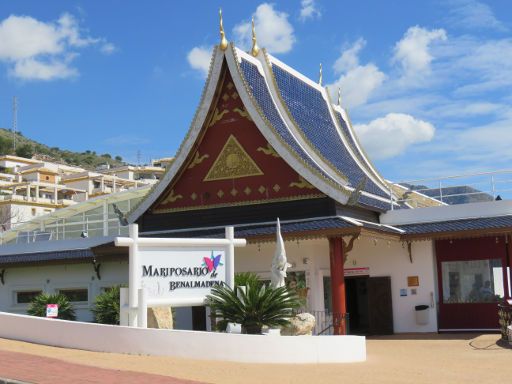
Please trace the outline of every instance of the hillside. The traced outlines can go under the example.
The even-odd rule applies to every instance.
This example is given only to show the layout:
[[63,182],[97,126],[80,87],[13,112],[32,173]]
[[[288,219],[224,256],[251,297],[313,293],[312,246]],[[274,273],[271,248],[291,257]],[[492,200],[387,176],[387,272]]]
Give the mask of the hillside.
[[33,157],[37,159],[55,162],[82,167],[87,169],[94,170],[97,166],[108,163],[112,166],[119,166],[125,164],[120,156],[113,157],[111,154],[98,154],[94,151],[77,152],[61,149],[57,147],[50,147],[46,145],[24,137],[21,132],[18,132],[16,138],[16,152],[13,151],[13,138],[12,133],[9,129],[0,128],[0,155],[15,155],[28,158]]

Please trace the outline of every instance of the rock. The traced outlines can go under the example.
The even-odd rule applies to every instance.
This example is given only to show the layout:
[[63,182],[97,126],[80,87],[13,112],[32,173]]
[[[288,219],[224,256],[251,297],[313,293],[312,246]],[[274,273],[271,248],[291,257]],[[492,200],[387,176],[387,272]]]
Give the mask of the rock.
[[312,335],[312,333],[316,323],[316,319],[312,314],[308,313],[301,313],[290,319],[290,325],[282,329],[281,334],[284,335],[289,335],[293,336],[302,335]]
[[147,324],[148,328],[169,329],[173,329],[173,316],[171,306],[167,307],[162,307],[148,308],[148,313]]

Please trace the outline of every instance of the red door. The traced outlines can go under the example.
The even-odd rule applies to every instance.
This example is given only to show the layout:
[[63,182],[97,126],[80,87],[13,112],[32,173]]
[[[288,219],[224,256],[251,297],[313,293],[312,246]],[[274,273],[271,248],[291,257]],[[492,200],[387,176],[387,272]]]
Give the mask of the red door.
[[442,240],[436,241],[436,253],[438,274],[439,296],[439,330],[498,330],[497,302],[504,296],[503,266],[506,265],[506,249],[507,245],[504,237],[496,236],[470,239]]

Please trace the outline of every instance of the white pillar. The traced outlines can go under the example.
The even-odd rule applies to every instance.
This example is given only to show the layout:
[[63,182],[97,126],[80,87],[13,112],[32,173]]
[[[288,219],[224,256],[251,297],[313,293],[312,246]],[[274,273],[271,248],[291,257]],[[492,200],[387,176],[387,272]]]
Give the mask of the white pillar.
[[137,322],[137,326],[140,328],[147,328],[147,295],[146,290],[145,288],[142,288],[138,289],[138,305]]
[[226,247],[226,282],[229,287],[234,288],[234,276],[235,272],[234,257],[234,242],[233,244],[234,236],[234,227],[230,226],[231,227],[226,227],[225,231],[225,235],[226,239],[230,240],[230,244]]
[[30,185],[27,185],[26,188],[26,196],[29,197],[30,197]]
[[103,204],[103,212],[102,216],[103,220],[103,236],[108,236],[108,224],[109,226],[108,217],[108,205],[106,201],[104,201]]
[[124,326],[128,326],[129,324],[129,319],[130,315],[129,310],[129,295],[128,288],[126,288],[122,287],[121,289],[120,287],[120,325]]
[[129,237],[133,240],[133,244],[129,245],[129,296],[130,318],[130,326],[134,326],[138,323],[136,321],[137,319],[136,311],[138,304],[138,295],[139,281],[139,277],[137,273],[138,268],[137,264],[138,260],[138,224],[129,224]]

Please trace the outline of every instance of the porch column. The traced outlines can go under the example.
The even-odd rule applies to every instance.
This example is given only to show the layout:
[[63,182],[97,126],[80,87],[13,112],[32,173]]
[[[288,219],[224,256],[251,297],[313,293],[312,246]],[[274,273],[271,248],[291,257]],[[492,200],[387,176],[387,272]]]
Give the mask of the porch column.
[[346,334],[345,322],[342,316],[346,314],[346,301],[345,292],[344,269],[344,258],[343,241],[341,237],[335,237],[333,238],[329,238],[330,260],[330,274],[331,278],[332,300],[333,326],[335,335],[342,335]]
[[506,242],[505,247],[506,245],[506,257],[505,264],[503,270],[504,293],[504,298],[507,300],[511,298],[509,294],[510,284],[512,284],[512,279],[509,279],[509,268],[512,268],[511,262],[512,250],[512,235],[506,235],[505,238]]

